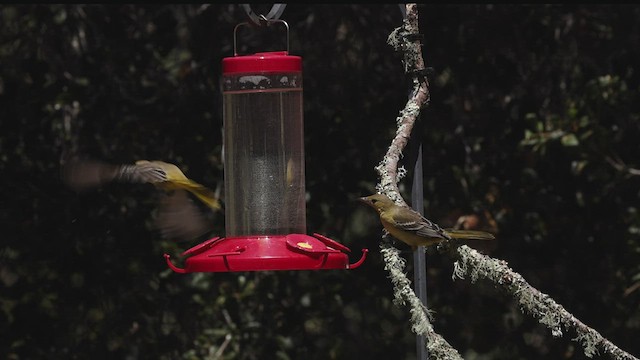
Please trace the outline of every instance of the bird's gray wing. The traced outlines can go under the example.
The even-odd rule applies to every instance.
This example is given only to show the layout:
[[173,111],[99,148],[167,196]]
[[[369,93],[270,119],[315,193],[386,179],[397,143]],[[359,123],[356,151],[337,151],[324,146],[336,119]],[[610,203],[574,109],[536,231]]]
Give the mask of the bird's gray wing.
[[154,224],[164,238],[175,240],[191,240],[202,235],[212,228],[206,219],[203,213],[193,202],[186,191],[180,190],[176,190],[170,193],[160,193],[161,198],[158,207],[158,211]]
[[146,162],[133,165],[124,165],[120,166],[117,176],[116,175],[117,180],[121,181],[139,183],[159,183],[168,181],[168,179],[166,171],[160,167],[150,162]]
[[[439,238],[446,239],[450,238],[443,229],[441,229],[438,225],[434,223],[422,216],[415,216],[419,219],[416,221],[398,222],[396,221],[397,226],[407,231],[412,232],[421,237],[438,239]],[[420,215],[417,212],[416,215]]]

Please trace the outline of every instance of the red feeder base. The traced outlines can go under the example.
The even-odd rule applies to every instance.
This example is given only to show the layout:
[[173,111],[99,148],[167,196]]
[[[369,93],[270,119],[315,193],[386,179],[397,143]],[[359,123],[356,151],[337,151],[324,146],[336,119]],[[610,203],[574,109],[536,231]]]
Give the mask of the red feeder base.
[[309,270],[332,269],[354,269],[358,267],[364,262],[368,249],[362,249],[362,256],[355,264],[349,264],[347,253],[351,252],[349,248],[337,242],[319,234],[313,233],[314,237],[303,234],[294,234],[270,236],[255,236],[224,238],[216,237],[197,245],[182,253],[182,256],[188,256],[185,262],[185,268],[178,268],[172,263],[168,254],[164,255],[168,265],[174,272],[180,273],[203,272],[225,272],[279,270]]

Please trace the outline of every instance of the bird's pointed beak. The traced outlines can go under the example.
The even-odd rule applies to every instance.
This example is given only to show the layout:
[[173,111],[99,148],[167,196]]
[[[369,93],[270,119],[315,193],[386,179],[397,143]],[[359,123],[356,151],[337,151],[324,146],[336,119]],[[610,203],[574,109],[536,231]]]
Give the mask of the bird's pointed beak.
[[361,197],[357,199],[359,200],[358,201],[368,205],[372,202],[367,198],[369,197]]

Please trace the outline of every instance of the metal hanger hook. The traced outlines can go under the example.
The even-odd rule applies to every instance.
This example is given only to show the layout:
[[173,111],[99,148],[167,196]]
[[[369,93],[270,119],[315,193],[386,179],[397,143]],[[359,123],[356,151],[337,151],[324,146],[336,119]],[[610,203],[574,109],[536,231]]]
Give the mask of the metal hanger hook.
[[261,14],[257,15],[251,8],[251,4],[240,4],[245,11],[248,17],[251,24],[257,26],[270,25],[270,21],[274,20],[278,20],[282,14],[287,4],[273,4],[271,9],[266,16]]
[[[270,20],[266,19],[267,27],[275,23],[281,23],[285,26],[286,30],[286,53],[289,54],[289,26],[287,22],[283,20],[277,19],[272,19]],[[252,25],[248,22],[243,22],[238,24],[234,27],[233,36],[233,44],[234,56],[238,56],[237,47],[237,31],[241,26]]]

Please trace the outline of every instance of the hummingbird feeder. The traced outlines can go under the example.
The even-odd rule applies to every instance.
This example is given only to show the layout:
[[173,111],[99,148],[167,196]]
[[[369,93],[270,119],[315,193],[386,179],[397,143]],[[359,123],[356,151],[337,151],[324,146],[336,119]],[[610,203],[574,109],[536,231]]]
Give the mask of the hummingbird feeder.
[[303,115],[302,58],[288,54],[289,26],[284,20],[268,20],[268,25],[278,22],[285,25],[287,33],[287,51],[261,52],[250,55],[238,55],[236,49],[236,33],[238,28],[249,23],[240,23],[234,29],[234,56],[222,59],[222,79],[224,134],[225,238],[215,237],[184,251],[181,256],[186,257],[184,269],[173,264],[168,254],[164,255],[168,266],[176,273],[284,270],[356,269],[364,262],[368,250],[363,248],[361,258],[353,264],[349,264],[349,248],[325,236],[315,233],[311,236],[306,234]]

